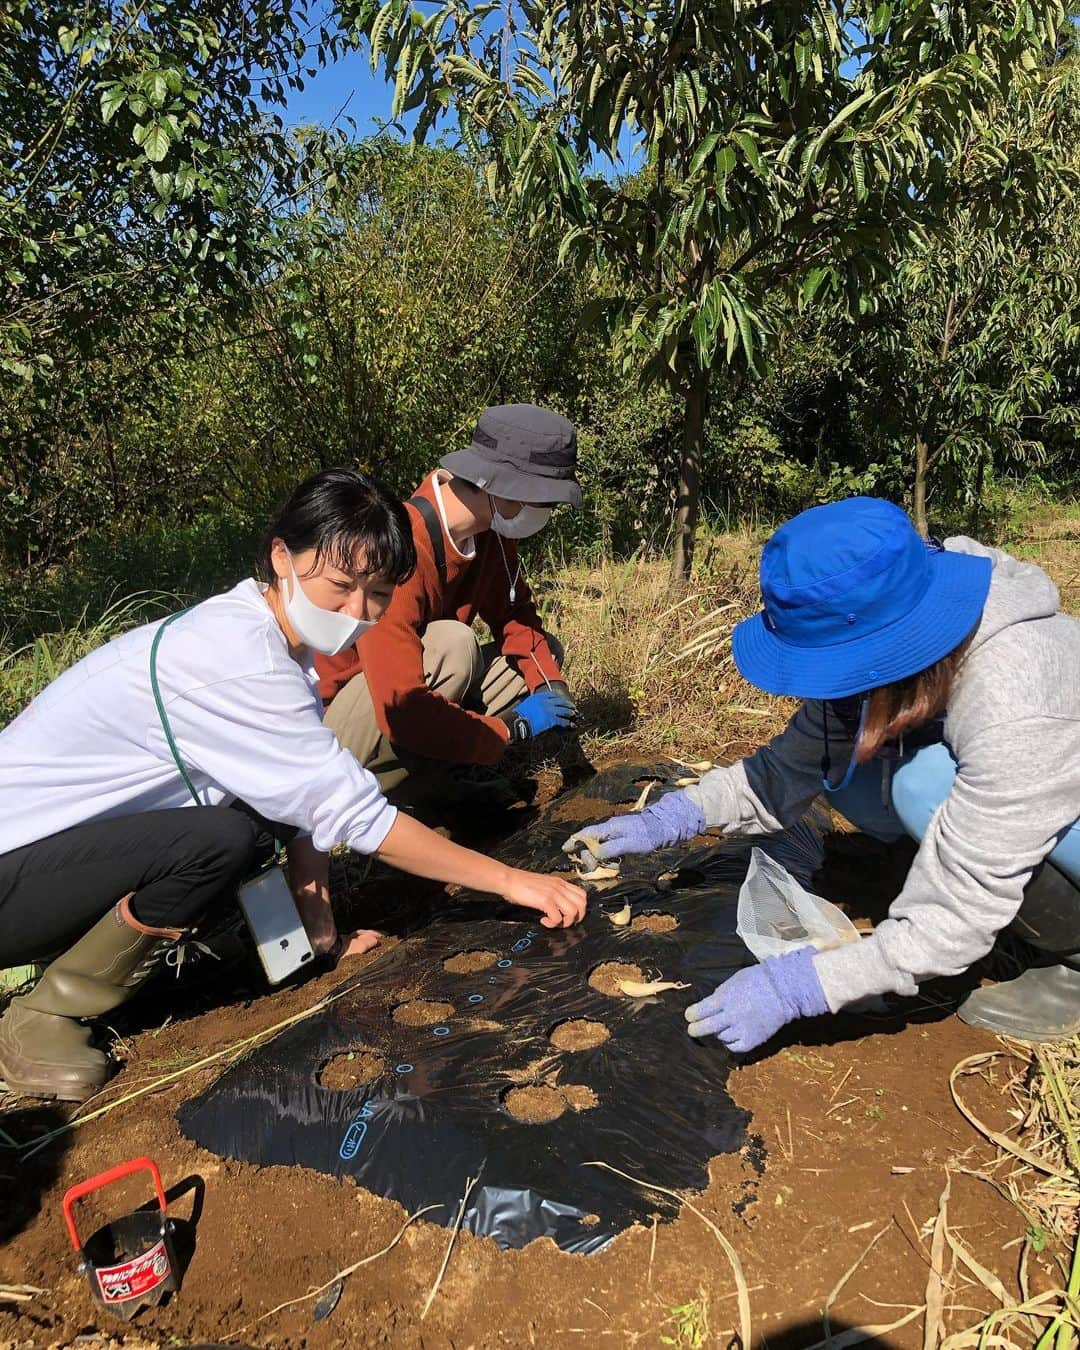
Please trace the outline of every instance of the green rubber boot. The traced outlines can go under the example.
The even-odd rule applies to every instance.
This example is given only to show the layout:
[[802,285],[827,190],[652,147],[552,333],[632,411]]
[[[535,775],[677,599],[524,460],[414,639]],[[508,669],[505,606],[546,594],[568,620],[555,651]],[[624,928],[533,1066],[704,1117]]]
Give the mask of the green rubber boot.
[[81,1102],[104,1086],[109,1070],[109,1058],[91,1044],[91,1031],[81,1020],[99,1016],[119,1006],[151,975],[167,952],[182,935],[180,930],[147,928],[136,919],[130,909],[131,896],[126,896],[68,951],[53,961],[29,994],[13,998],[0,1021],[0,1077],[13,1095]]
[[965,1023],[1025,1041],[1040,1042],[1066,1039],[1080,1032],[1080,970],[1063,965],[1030,968],[1015,979],[972,991],[958,1009],[958,1015]]
[[1025,889],[1023,904],[1009,929],[1033,947],[1057,959],[1057,965],[1033,966],[1014,979],[972,991],[958,1009],[958,1016],[966,1023],[1025,1041],[1042,1042],[1067,1038],[1080,1032],[1080,890],[1050,863],[1043,864]]

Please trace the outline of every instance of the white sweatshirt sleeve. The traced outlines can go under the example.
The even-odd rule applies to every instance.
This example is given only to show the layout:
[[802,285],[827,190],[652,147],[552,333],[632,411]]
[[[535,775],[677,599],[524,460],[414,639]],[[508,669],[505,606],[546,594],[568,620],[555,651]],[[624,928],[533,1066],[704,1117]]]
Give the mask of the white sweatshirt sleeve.
[[[205,684],[166,701],[168,716],[182,761],[217,784],[225,792],[243,800],[270,821],[293,825],[312,836],[315,847],[325,852],[340,842],[361,853],[375,853],[395,821],[396,809],[387,802],[372,774],[365,770],[322,723],[302,678],[285,679],[275,670]],[[170,756],[162,737],[160,743],[165,755]]]
[[[688,797],[697,804],[708,824],[734,836],[778,831],[798,820],[822,790],[822,762],[825,746],[823,731],[824,703],[808,700],[798,709],[782,733],[745,760],[707,773],[698,784],[685,789]],[[845,771],[853,751],[852,741],[839,721],[830,711],[828,724],[829,746],[833,775],[837,778]]]

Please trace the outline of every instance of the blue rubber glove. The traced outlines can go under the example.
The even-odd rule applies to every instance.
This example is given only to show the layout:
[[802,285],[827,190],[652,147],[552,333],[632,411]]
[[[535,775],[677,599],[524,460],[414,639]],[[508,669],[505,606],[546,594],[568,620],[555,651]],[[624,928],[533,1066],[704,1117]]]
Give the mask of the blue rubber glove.
[[768,957],[762,963],[739,971],[718,987],[714,993],[685,1010],[689,1034],[698,1037],[714,1034],[731,1050],[741,1052],[753,1050],[771,1037],[786,1024],[800,1017],[817,1016],[830,1011],[813,963],[814,948],[805,947],[777,957]]
[[696,836],[706,830],[706,821],[699,807],[682,790],[666,794],[641,812],[618,816],[576,832],[562,846],[564,852],[577,854],[587,870],[593,870],[600,862],[629,854],[642,854],[679,843]]
[[572,725],[577,710],[568,694],[552,689],[542,689],[526,697],[504,715],[513,741],[524,741],[552,729],[563,729]]

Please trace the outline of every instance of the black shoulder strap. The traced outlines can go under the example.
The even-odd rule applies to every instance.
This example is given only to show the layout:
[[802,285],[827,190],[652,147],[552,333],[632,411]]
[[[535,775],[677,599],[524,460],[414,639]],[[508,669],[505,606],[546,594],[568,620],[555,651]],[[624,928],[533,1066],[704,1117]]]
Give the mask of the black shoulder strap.
[[445,546],[441,524],[436,509],[428,499],[419,494],[409,499],[409,504],[417,509],[425,523],[429,535],[441,583],[445,587],[447,578]]

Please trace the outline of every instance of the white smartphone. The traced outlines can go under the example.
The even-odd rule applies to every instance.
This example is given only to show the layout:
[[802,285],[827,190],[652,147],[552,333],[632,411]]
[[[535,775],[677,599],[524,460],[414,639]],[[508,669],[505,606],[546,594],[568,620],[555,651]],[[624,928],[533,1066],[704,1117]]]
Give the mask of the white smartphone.
[[274,866],[242,886],[239,891],[238,899],[269,984],[278,984],[313,959],[314,954],[287,881],[280,867]]

